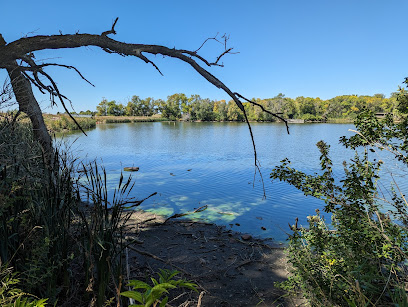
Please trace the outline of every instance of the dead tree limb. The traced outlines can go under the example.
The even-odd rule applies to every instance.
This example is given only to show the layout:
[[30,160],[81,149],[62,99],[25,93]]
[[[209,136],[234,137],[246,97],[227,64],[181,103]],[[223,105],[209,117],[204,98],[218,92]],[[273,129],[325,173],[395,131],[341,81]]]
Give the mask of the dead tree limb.
[[[43,71],[43,67],[59,64],[35,64],[33,57],[33,52],[49,49],[58,49],[77,48],[87,46],[93,46],[101,48],[104,52],[118,54],[124,56],[134,56],[151,65],[161,73],[157,65],[145,55],[160,55],[178,59],[188,64],[197,72],[209,82],[229,95],[243,113],[249,128],[254,149],[255,165],[259,171],[257,160],[255,144],[250,124],[246,115],[244,106],[240,98],[259,107],[264,111],[281,120],[287,125],[287,121],[274,113],[267,111],[260,105],[245,98],[237,92],[233,92],[220,80],[203,67],[223,66],[217,63],[225,55],[231,52],[232,48],[227,48],[227,36],[223,35],[225,50],[216,58],[215,62],[208,61],[197,53],[206,42],[196,51],[191,51],[166,47],[158,45],[137,44],[125,43],[112,39],[107,35],[116,34],[115,27],[118,19],[116,18],[110,30],[102,32],[102,34],[78,34],[24,37],[8,44],[4,40],[0,35],[0,40],[4,43],[0,44],[0,68],[4,68],[20,77],[13,76],[13,80],[24,80],[24,86],[20,86],[14,90],[27,93],[24,101],[16,97],[22,111],[26,110],[31,113],[31,119],[36,122],[37,136],[45,151],[50,150],[50,138],[46,130],[37,102],[32,94],[30,82],[44,91],[48,91],[53,99],[57,97],[65,110],[69,113],[63,100],[67,98],[61,94],[52,78]],[[44,75],[51,85],[46,85],[39,81],[38,74]],[[34,77],[30,79],[24,76],[27,72],[31,72]],[[17,65],[16,60],[24,61],[27,65]],[[215,37],[216,41],[221,42]]]

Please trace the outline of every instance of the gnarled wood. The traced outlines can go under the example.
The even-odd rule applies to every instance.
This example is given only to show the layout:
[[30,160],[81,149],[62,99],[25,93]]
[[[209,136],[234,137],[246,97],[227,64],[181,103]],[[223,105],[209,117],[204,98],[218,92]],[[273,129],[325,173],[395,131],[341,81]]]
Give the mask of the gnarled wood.
[[[16,60],[12,60],[6,63],[7,67],[7,70],[15,97],[19,105],[19,111],[26,113],[29,117],[32,123],[33,131],[35,138],[39,141],[44,153],[47,165],[51,165],[52,157],[52,141],[44,122],[41,110],[32,90],[30,82],[23,74],[19,68]],[[5,44],[4,38],[0,35],[0,46]]]
[[[244,114],[247,123],[249,128],[254,149],[255,166],[259,169],[257,162],[257,158],[255,144],[250,124],[247,118],[245,109],[240,99],[242,99],[259,107],[261,106],[237,93],[232,91],[222,82],[208,71],[201,66],[198,62],[203,63],[206,67],[217,66],[223,66],[218,63],[222,57],[230,52],[233,48],[227,48],[225,39],[225,50],[217,57],[215,62],[208,61],[197,53],[200,48],[194,51],[171,48],[159,45],[134,44],[121,42],[107,36],[111,34],[116,34],[115,28],[117,18],[110,29],[99,35],[95,34],[81,34],[59,35],[25,37],[8,44],[0,44],[0,68],[4,68],[15,74],[21,74],[22,71],[27,78],[20,78],[17,80],[22,80],[20,87],[25,88],[23,92],[25,96],[31,98],[24,98],[20,105],[20,109],[27,108],[29,104],[33,110],[29,110],[32,114],[33,118],[36,122],[37,136],[43,145],[45,150],[49,151],[49,136],[45,135],[46,128],[43,122],[42,117],[38,114],[37,109],[38,104],[32,94],[30,82],[36,86],[42,91],[48,91],[53,99],[57,96],[66,111],[70,114],[65,106],[64,101],[67,98],[60,93],[55,83],[50,76],[43,71],[43,67],[51,65],[59,65],[50,63],[38,65],[34,62],[32,53],[36,51],[50,49],[56,49],[77,48],[87,46],[94,46],[99,47],[104,51],[110,53],[115,53],[124,56],[133,56],[139,58],[145,62],[151,64],[161,73],[159,69],[154,62],[147,58],[146,55],[161,55],[176,58],[188,64],[209,82],[229,95]],[[38,74],[42,75],[52,84],[49,86],[44,85],[38,78]],[[287,127],[287,121],[280,117],[276,114],[268,112],[277,118],[285,122]],[[23,64],[16,67],[16,60],[21,60]],[[27,71],[33,73],[33,78],[28,77]],[[29,93],[28,86],[30,87],[31,94]],[[40,117],[42,119],[36,119],[33,117]]]

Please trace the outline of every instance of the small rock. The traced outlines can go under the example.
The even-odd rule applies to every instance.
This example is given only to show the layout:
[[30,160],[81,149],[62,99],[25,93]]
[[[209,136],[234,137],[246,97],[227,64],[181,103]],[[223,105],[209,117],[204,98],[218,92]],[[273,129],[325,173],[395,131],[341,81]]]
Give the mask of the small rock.
[[241,239],[245,241],[253,239],[252,238],[252,236],[248,234],[243,234],[242,236],[241,234]]

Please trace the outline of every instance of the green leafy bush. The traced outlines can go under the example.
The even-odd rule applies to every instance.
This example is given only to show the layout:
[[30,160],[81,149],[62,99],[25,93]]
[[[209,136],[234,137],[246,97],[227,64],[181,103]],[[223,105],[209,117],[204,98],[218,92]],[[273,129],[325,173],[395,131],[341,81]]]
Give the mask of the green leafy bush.
[[42,307],[46,306],[47,299],[39,299],[32,295],[24,292],[17,287],[20,282],[15,273],[12,273],[11,269],[4,266],[0,266],[0,306],[7,307]]
[[[408,121],[406,116],[395,118],[389,115],[383,121],[376,118],[373,113],[366,111],[358,116],[355,122],[358,132],[354,137],[340,139],[344,146],[356,149],[361,146],[365,147],[364,151],[356,151],[354,159],[344,165],[344,175],[340,182],[336,181],[332,169],[333,165],[329,155],[329,146],[321,140],[317,145],[321,153],[320,162],[322,173],[310,175],[294,169],[290,166],[290,161],[286,159],[272,171],[271,178],[285,181],[293,185],[304,193],[325,201],[324,211],[331,214],[331,223],[326,222],[318,210],[315,216],[308,216],[308,227],[300,227],[296,224],[291,227],[293,232],[289,237],[288,257],[292,267],[292,273],[288,280],[278,285],[291,292],[300,290],[313,306],[381,306],[385,305],[408,306],[407,286],[408,282],[408,205],[404,195],[395,184],[390,188],[389,197],[378,196],[377,183],[379,176],[379,170],[384,161],[371,159],[371,153],[387,149],[404,165],[408,165],[407,152]],[[381,205],[385,201],[392,209],[386,212]],[[404,102],[406,98],[404,90],[398,100]]]

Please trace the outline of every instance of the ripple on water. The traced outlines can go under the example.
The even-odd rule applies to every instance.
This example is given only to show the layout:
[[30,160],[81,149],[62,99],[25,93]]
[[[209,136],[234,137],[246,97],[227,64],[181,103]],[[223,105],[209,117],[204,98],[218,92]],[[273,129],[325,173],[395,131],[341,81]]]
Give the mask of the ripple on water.
[[[95,129],[88,132],[88,137],[76,134],[64,137],[68,142],[78,138],[74,146],[75,150],[81,157],[90,159],[99,158],[108,170],[109,187],[113,189],[117,183],[122,169],[126,166],[139,166],[140,170],[132,174],[135,180],[135,187],[132,195],[141,199],[156,191],[158,194],[145,202],[142,208],[169,215],[192,210],[204,205],[208,205],[208,209],[192,216],[225,225],[232,229],[265,237],[273,237],[279,240],[285,240],[289,224],[294,224],[295,217],[299,217],[299,223],[305,225],[307,216],[315,213],[316,208],[322,209],[324,202],[306,196],[288,184],[277,181],[271,182],[269,175],[272,168],[287,156],[293,163],[294,167],[308,173],[313,173],[319,170],[319,153],[314,144],[323,138],[331,147],[331,157],[335,164],[334,169],[340,180],[343,160],[353,157],[353,152],[344,150],[338,143],[340,135],[350,135],[349,129],[354,127],[349,124],[291,125],[291,134],[287,136],[285,126],[278,124],[252,124],[263,176],[267,198],[263,199],[263,189],[259,173],[254,177],[254,160],[252,144],[246,125],[237,123],[135,123],[131,124],[100,125]],[[403,190],[408,191],[408,181],[403,178],[398,180]],[[399,165],[390,165],[393,174],[398,173]],[[385,183],[393,179],[386,174]]]

